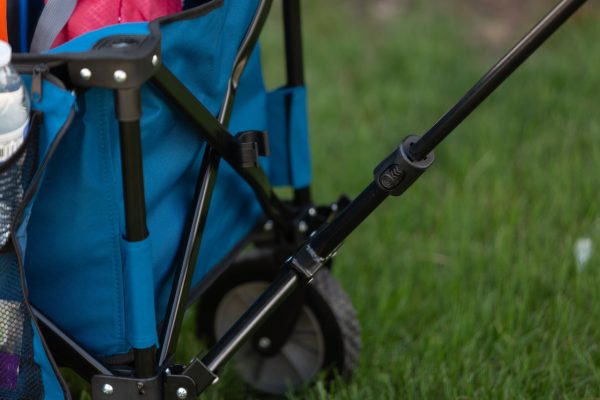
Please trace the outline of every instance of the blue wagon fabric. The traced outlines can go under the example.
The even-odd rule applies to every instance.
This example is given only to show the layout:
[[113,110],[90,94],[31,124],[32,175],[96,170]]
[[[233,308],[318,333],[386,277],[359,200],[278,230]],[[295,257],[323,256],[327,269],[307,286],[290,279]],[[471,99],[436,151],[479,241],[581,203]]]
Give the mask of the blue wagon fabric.
[[[144,242],[130,243],[123,239],[125,228],[119,147],[119,134],[112,91],[102,89],[89,89],[76,96],[63,90],[43,90],[44,124],[51,123],[56,115],[68,114],[64,96],[70,97],[77,111],[69,128],[61,139],[46,167],[39,189],[29,208],[18,238],[24,251],[25,270],[30,302],[92,354],[105,357],[128,353],[132,347],[143,348],[157,343],[157,325],[164,318],[177,255],[192,201],[205,144],[198,133],[154,87],[147,85],[142,88],[143,114],[141,124],[149,236]],[[213,114],[217,115],[225,94],[230,73],[240,45],[259,5],[259,0],[229,0],[207,13],[169,20],[161,25],[162,43],[162,61]],[[305,93],[303,88],[283,89],[269,93],[264,87],[258,48],[250,59],[240,83],[229,128],[232,133],[249,130],[268,131],[274,155],[261,161],[274,185],[302,187],[310,183],[310,161],[307,134]],[[224,162],[220,166],[194,280],[194,286],[243,239],[264,215],[249,185]],[[88,51],[101,38],[117,34],[149,34],[148,23],[133,23],[112,26],[86,34],[51,51],[56,53]],[[44,365],[45,389],[60,388],[51,378],[50,363],[39,362]],[[41,142],[52,142],[46,131]],[[39,357],[45,356],[38,340]]]
[[[28,288],[22,278],[23,263],[28,241],[27,224],[30,219],[32,207],[43,179],[45,168],[64,134],[70,119],[74,113],[75,101],[73,94],[54,84],[44,81],[41,90],[47,95],[35,104],[35,110],[42,112],[45,116],[40,124],[36,117],[24,148],[23,163],[8,164],[8,170],[3,166],[2,183],[8,183],[3,178],[14,166],[22,171],[17,175],[24,190],[23,199],[30,199],[17,208],[15,225],[12,230],[13,245],[4,249],[0,257],[0,399],[7,400],[59,399],[67,396],[57,370],[48,352],[32,314],[26,294]],[[25,177],[29,169],[33,177]],[[8,190],[6,184],[2,190]],[[30,83],[26,77],[26,84]]]

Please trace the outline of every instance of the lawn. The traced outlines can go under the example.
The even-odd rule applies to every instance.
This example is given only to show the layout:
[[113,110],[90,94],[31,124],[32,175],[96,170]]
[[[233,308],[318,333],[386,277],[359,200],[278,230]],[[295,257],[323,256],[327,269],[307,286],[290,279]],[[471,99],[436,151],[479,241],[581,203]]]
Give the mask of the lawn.
[[[336,259],[334,272],[353,299],[362,324],[363,352],[359,368],[351,382],[335,382],[328,392],[322,381],[300,393],[290,394],[289,399],[437,399],[600,398],[600,257],[594,253],[587,264],[577,266],[573,248],[579,238],[589,238],[596,251],[600,242],[600,59],[600,26],[597,13],[588,6],[588,11],[569,23],[449,138],[438,150],[436,164],[404,197],[389,199],[345,244]],[[431,1],[414,2],[404,13],[384,21],[370,19],[348,7],[349,2],[304,0],[305,40],[311,121],[315,198],[320,202],[333,202],[342,191],[354,197],[372,179],[372,168],[408,134],[424,132],[501,56],[511,43],[489,45],[481,37],[465,8]],[[263,40],[269,85],[282,82],[280,28],[271,20]],[[256,395],[241,386],[230,371],[202,397],[208,399],[250,398]],[[180,355],[185,361],[201,347],[192,336],[193,315],[188,316]],[[520,18],[509,36],[516,41],[548,8],[538,3],[538,14]]]
[[[336,260],[334,273],[352,297],[362,323],[363,352],[360,366],[351,382],[336,382],[328,393],[323,382],[289,397],[314,399],[483,398],[600,398],[600,258],[594,253],[587,264],[577,267],[573,249],[578,238],[589,238],[597,248],[600,243],[600,69],[600,26],[597,13],[588,6],[588,11],[567,25],[450,137],[438,150],[435,166],[401,199],[390,199],[345,243]],[[307,0],[303,3],[306,23],[305,40],[311,119],[315,198],[328,203],[344,192],[355,196],[371,179],[372,168],[407,134],[425,132],[503,53],[510,44],[490,46],[480,39],[470,14],[431,2],[417,2],[404,13],[384,22],[365,18],[348,8],[348,2]],[[263,40],[270,84],[275,85],[283,75],[278,54],[280,30],[272,20]],[[205,395],[206,399],[243,398],[253,396],[229,374]],[[546,10],[541,5],[538,14],[521,20],[509,36],[516,41]]]

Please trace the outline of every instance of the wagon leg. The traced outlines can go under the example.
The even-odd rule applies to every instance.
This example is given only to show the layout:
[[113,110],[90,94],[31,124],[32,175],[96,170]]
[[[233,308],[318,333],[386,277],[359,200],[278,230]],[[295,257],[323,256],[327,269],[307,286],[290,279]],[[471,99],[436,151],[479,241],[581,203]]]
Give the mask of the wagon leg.
[[[137,242],[142,241],[148,237],[142,156],[142,151],[140,121],[142,113],[140,91],[138,87],[133,89],[120,89],[115,91],[115,102],[117,118],[119,122],[120,138],[120,145],[126,228],[126,240],[130,242]],[[142,349],[134,349],[135,375],[142,378],[154,376],[156,363],[156,351],[155,346]]]

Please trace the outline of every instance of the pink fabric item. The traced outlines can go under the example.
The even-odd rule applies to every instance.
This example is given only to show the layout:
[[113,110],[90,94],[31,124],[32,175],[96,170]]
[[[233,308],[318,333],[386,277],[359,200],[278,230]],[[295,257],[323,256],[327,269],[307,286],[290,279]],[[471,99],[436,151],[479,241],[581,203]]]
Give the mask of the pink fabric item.
[[163,16],[180,12],[182,8],[182,0],[78,0],[74,12],[66,26],[61,32],[55,41],[53,47],[57,46],[89,31],[95,30],[106,26],[120,23],[150,21]]

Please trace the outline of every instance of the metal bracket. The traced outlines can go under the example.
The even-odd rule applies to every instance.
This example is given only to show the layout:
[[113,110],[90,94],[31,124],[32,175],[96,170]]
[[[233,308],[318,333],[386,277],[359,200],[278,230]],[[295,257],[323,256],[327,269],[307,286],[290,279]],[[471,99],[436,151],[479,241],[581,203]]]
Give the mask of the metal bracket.
[[412,135],[404,139],[400,146],[374,169],[375,183],[383,190],[394,196],[399,196],[415,182],[432,164],[435,158],[433,152],[429,153],[424,159],[416,161],[412,160],[409,156],[411,146],[418,142],[420,136]]
[[218,377],[212,372],[198,359],[194,358],[188,366],[176,365],[166,369],[164,373],[150,378],[140,379],[135,377],[98,375],[93,376],[91,382],[93,400],[129,400],[133,399],[154,400],[176,400],[195,399],[208,387],[218,381]]
[[150,378],[142,379],[130,377],[109,376],[101,375],[96,375],[91,379],[92,400],[128,400],[133,399],[156,400],[162,400],[162,376],[157,376]]
[[79,87],[97,87],[117,89],[125,89],[138,88],[150,79],[158,70],[161,64],[160,40],[155,36],[127,35],[117,35],[104,38],[98,42],[91,51],[84,53],[77,59],[68,60],[67,65],[71,82]]

